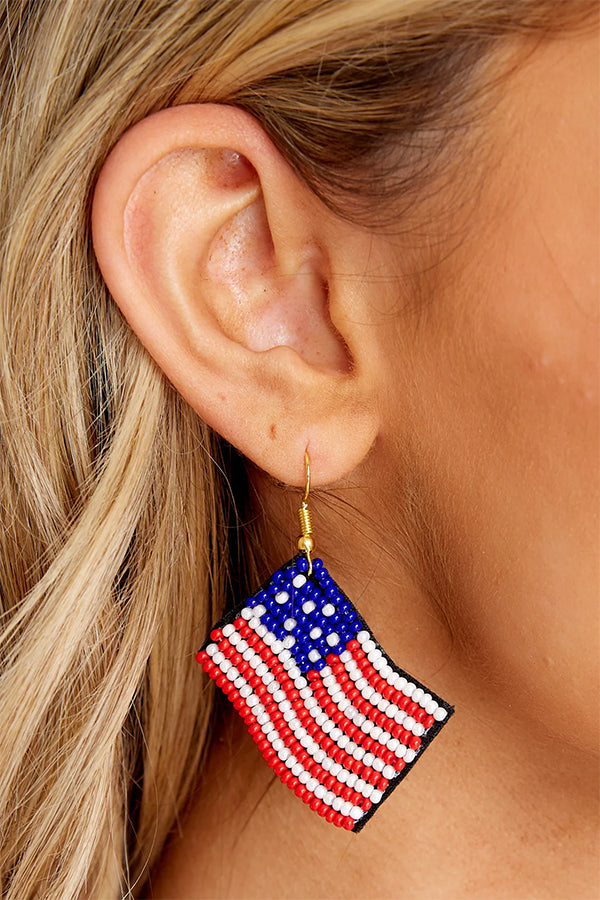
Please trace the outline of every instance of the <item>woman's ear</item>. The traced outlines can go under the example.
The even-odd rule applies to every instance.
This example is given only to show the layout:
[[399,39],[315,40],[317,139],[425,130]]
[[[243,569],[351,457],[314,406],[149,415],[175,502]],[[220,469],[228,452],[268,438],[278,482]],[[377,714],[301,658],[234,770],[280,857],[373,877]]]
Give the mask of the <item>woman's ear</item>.
[[156,113],[131,128],[114,147],[100,174],[93,199],[92,224],[95,253],[109,290],[136,334],[179,392],[210,426],[276,479],[300,486],[304,477],[304,449],[310,450],[314,484],[327,484],[344,476],[362,461],[374,441],[378,427],[375,383],[368,362],[374,348],[369,348],[356,290],[344,295],[343,278],[334,286],[336,266],[346,265],[340,231],[353,227],[339,221],[303,184],[251,116],[232,107],[203,104],[178,106]]

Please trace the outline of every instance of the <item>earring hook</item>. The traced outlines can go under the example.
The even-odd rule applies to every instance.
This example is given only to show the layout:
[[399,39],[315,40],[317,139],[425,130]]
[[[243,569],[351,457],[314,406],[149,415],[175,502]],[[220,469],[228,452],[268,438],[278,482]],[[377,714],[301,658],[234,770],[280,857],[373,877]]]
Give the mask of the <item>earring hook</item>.
[[304,456],[305,468],[305,488],[302,502],[307,503],[310,490],[311,473],[310,462],[308,451],[305,450]]
[[308,507],[308,499],[310,490],[311,474],[310,460],[308,452],[306,449],[304,454],[305,470],[305,488],[301,505],[298,511],[300,524],[301,534],[297,544],[298,549],[306,554],[308,565],[308,575],[312,575],[312,559],[311,555],[315,548],[315,541],[312,532],[312,525],[310,511]]

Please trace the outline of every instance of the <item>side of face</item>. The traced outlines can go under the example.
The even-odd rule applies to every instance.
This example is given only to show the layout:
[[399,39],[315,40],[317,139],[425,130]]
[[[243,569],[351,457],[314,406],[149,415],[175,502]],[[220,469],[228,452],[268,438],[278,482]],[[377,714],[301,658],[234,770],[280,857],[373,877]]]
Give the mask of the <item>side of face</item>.
[[[411,491],[420,498],[429,536],[437,534],[445,571],[421,574],[448,609],[466,663],[480,673],[497,697],[553,733],[571,738],[574,718],[583,747],[594,740],[597,725],[598,645],[598,256],[599,213],[598,156],[598,37],[587,35],[539,44],[502,86],[484,127],[482,166],[440,192],[435,206],[426,211],[428,243],[412,258],[401,243],[391,239],[386,256],[391,289],[378,326],[386,368],[382,371],[383,435],[380,460],[387,487],[381,494],[382,508],[389,507],[389,484],[396,484],[395,514]],[[401,304],[391,285],[400,283],[407,259],[413,269],[403,281],[418,288],[419,301]],[[400,470],[397,460],[409,458],[410,465]]]
[[[277,521],[278,483],[304,485],[304,449],[310,452],[314,487],[338,492],[381,526],[371,546],[391,563],[390,583],[403,582],[420,603],[429,622],[441,607],[456,638],[452,667],[479,680],[489,694],[550,734],[570,735],[575,717],[582,746],[592,738],[597,708],[597,622],[598,220],[597,37],[566,36],[538,44],[500,85],[477,133],[473,151],[457,158],[450,180],[434,187],[410,217],[386,232],[344,220],[332,213],[302,183],[253,118],[234,107],[193,104],[164,109],[134,126],[117,144],[102,169],[94,197],[92,218],[95,253],[111,294],[145,347],[189,405],[271,479],[259,485],[261,506]],[[330,549],[341,559],[364,560],[365,540],[332,515]],[[379,604],[400,630],[408,601],[398,606],[399,591],[379,588],[368,596],[369,620],[375,628]],[[347,481],[364,486],[361,493],[345,494]]]

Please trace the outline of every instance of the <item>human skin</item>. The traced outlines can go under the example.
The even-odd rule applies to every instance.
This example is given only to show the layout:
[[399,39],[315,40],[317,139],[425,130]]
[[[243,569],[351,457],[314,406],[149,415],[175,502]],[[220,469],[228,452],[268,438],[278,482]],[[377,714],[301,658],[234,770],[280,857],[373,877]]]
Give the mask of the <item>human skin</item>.
[[[226,715],[179,837],[170,844],[152,878],[153,898],[277,897],[528,898],[593,898],[600,892],[596,836],[598,804],[598,521],[598,37],[586,35],[541,43],[502,86],[501,99],[486,117],[481,161],[459,202],[460,183],[452,179],[419,207],[420,240],[406,232],[356,231],[332,216],[330,240],[344,242],[349,267],[342,273],[370,311],[360,326],[377,353],[364,360],[379,399],[377,435],[368,455],[326,502],[315,495],[315,529],[319,553],[393,659],[457,707],[455,716],[410,775],[357,837],[332,827],[311,812],[272,776],[235,714]],[[268,519],[293,533],[296,497],[253,469],[253,480]],[[267,535],[267,553],[276,565],[291,556],[288,538],[275,529]]]

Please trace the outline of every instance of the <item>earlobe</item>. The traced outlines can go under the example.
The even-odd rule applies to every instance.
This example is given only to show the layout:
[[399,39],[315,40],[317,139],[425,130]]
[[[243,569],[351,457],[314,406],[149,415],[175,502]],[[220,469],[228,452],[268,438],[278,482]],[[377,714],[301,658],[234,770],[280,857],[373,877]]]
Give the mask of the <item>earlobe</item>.
[[128,131],[106,161],[97,184],[91,213],[95,253],[109,289],[134,331],[174,385],[206,422],[273,477],[289,483],[302,484],[304,448],[310,446],[315,484],[333,482],[351,471],[367,453],[376,434],[375,404],[369,403],[367,379],[359,376],[346,339],[333,322],[329,299],[331,260],[320,222],[331,215],[297,178],[251,116],[233,108],[207,105],[180,106],[154,114]]

